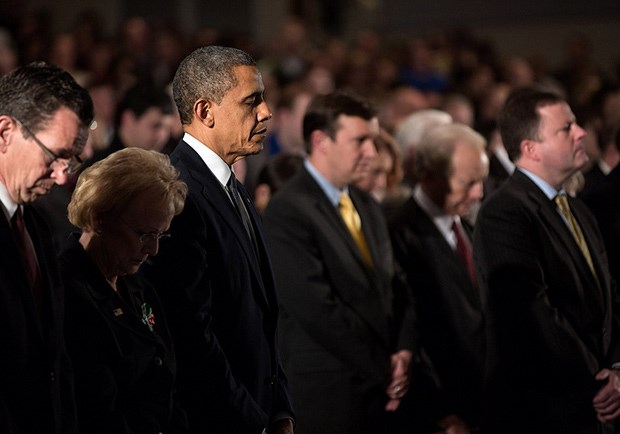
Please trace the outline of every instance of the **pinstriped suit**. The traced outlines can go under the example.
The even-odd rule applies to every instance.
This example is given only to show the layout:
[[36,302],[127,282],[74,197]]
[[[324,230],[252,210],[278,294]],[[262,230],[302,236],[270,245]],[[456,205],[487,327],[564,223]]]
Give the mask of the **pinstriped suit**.
[[506,184],[485,202],[478,217],[474,239],[474,251],[481,285],[488,299],[489,364],[486,374],[486,432],[500,433],[547,432],[595,433],[602,429],[595,417],[592,400],[600,386],[594,379],[595,374],[620,359],[618,308],[608,269],[606,253],[595,220],[580,201],[569,199],[570,206],[587,240],[600,283],[599,288],[582,254],[552,201],[522,171],[516,171]]

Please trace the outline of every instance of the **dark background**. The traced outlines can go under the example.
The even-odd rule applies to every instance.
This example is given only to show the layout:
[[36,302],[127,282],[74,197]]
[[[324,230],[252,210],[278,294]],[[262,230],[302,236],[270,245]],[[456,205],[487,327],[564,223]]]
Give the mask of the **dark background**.
[[126,18],[137,14],[158,22],[171,24],[187,35],[209,27],[229,32],[243,33],[259,46],[267,44],[278,33],[280,24],[288,14],[294,13],[305,18],[314,40],[333,35],[350,38],[363,28],[378,30],[384,38],[423,35],[448,29],[468,29],[480,37],[488,39],[500,54],[544,58],[552,68],[563,59],[565,39],[576,32],[585,33],[592,42],[592,57],[604,68],[611,68],[620,58],[620,0],[569,1],[563,0],[530,0],[508,1],[474,0],[231,0],[224,1],[198,0],[79,0],[0,0],[0,26],[10,28],[30,13],[40,10],[47,14],[52,33],[68,30],[85,10],[92,11],[100,17],[107,33],[112,36]]

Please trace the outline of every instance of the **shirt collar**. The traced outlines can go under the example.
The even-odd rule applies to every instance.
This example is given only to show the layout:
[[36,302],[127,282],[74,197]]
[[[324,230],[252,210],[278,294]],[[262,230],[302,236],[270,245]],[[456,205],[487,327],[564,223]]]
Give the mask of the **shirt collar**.
[[553,200],[559,193],[555,188],[538,176],[529,171],[526,170],[520,167],[516,168],[527,176],[550,200]]
[[195,151],[196,151],[206,165],[216,177],[222,186],[226,186],[231,174],[231,168],[214,151],[194,137],[186,132],[183,137],[183,140]]
[[8,221],[10,222],[18,207],[18,205],[11,199],[7,189],[4,184],[0,181],[0,200],[4,214]]
[[341,191],[328,181],[312,164],[308,159],[304,159],[304,165],[305,167],[312,177],[318,184],[321,189],[325,194],[333,206],[338,206],[339,200],[342,193],[348,193],[348,187],[346,187]]
[[456,241],[452,229],[453,222],[461,223],[459,216],[444,214],[441,210],[428,196],[423,190],[419,184],[415,186],[413,194],[414,199],[422,209],[431,219],[440,232],[449,244],[455,249]]

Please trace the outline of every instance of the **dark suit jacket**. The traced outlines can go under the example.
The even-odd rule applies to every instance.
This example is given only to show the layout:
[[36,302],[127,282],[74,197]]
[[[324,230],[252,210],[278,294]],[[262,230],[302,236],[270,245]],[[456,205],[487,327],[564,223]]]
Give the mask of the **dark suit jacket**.
[[599,287],[575,241],[552,201],[522,172],[517,171],[503,188],[485,202],[478,216],[474,239],[474,251],[481,285],[488,298],[489,362],[486,388],[487,432],[498,433],[595,433],[599,428],[592,405],[592,400],[600,386],[593,378],[597,372],[620,360],[618,308],[610,278],[605,250],[594,218],[580,201],[569,199],[570,206],[586,238],[600,283]]
[[610,271],[616,282],[620,282],[620,164],[606,176],[603,178],[587,192],[582,195],[584,201],[592,211],[596,217],[607,249],[610,267]]
[[[456,414],[473,426],[478,426],[481,405],[485,344],[483,310],[479,290],[471,282],[466,269],[431,219],[411,196],[390,223],[390,230],[396,261],[405,274],[414,298],[420,345],[425,349],[440,382],[438,416]],[[417,391],[417,381],[413,378],[412,392]],[[467,230],[472,229],[463,221],[463,227]]]
[[390,372],[390,356],[396,349],[411,348],[412,330],[402,330],[393,313],[393,294],[391,286],[393,274],[392,252],[386,225],[379,207],[367,194],[350,187],[351,198],[361,218],[364,234],[372,255],[373,269],[368,268],[338,212],[304,167],[273,198],[266,210],[264,218],[267,237],[271,248],[279,299],[281,304],[280,337],[284,365],[291,382],[292,393],[297,407],[297,433],[372,433],[380,407],[386,402],[385,392]]
[[[159,299],[148,282],[140,276],[120,276],[118,280],[119,293],[115,292],[78,242],[78,236],[73,236],[61,256],[61,271],[66,290],[66,333],[67,347],[74,366],[76,399],[80,432],[92,434],[101,433],[151,434],[163,432],[168,433],[185,433],[183,415],[177,408],[174,388],[176,365],[171,338]],[[152,310],[153,332],[143,322],[142,305],[147,313]]]
[[171,161],[179,169],[181,178],[188,184],[189,193],[184,210],[171,224],[172,238],[161,243],[159,254],[145,270],[163,301],[177,350],[180,399],[186,410],[192,432],[203,433],[258,434],[280,412],[292,414],[285,377],[281,369],[276,340],[278,309],[269,257],[265,249],[259,219],[244,188],[239,189],[253,221],[259,249],[257,256],[241,220],[222,186],[195,151],[182,141],[171,155]]
[[71,367],[66,353],[63,334],[64,296],[50,233],[44,221],[28,205],[23,210],[26,226],[34,245],[42,275],[44,290],[44,308],[42,316],[38,314],[9,224],[0,211],[0,341],[3,347],[0,353],[0,430],[3,434],[58,433],[74,432],[76,426]]
[[510,176],[510,174],[494,153],[489,156],[489,173],[487,178],[484,184],[484,191],[485,197],[487,197],[500,187]]
[[587,172],[583,173],[584,179],[584,185],[579,193],[579,197],[583,199],[584,197],[588,196],[591,190],[596,190],[601,182],[607,177],[600,167],[597,161]]

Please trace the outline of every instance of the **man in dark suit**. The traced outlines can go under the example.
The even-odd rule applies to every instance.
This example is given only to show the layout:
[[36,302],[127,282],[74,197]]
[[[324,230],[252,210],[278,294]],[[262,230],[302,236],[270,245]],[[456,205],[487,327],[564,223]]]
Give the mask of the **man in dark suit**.
[[376,155],[373,139],[380,133],[374,110],[364,102],[346,94],[335,93],[317,97],[312,101],[304,117],[303,132],[309,156],[301,169],[275,196],[267,207],[264,219],[267,237],[271,248],[279,298],[281,304],[280,335],[284,365],[291,382],[291,389],[297,410],[297,432],[304,434],[353,434],[376,433],[384,410],[395,410],[407,389],[413,332],[400,325],[405,320],[410,327],[412,322],[394,311],[392,285],[393,269],[391,245],[380,207],[369,195],[351,186],[369,167],[370,160]]
[[486,369],[484,433],[599,433],[613,430],[613,421],[620,413],[619,372],[611,368],[620,361],[618,307],[609,273],[605,249],[594,218],[580,201],[565,197],[563,183],[585,164],[587,159],[583,143],[585,131],[578,125],[568,104],[559,96],[539,90],[525,89],[516,92],[509,98],[499,116],[499,126],[503,142],[517,169],[508,181],[482,205],[477,221],[474,238],[474,249],[479,279],[488,303],[488,365]]
[[[581,197],[596,217],[608,254],[610,272],[616,283],[620,282],[620,165],[616,165],[614,169],[600,180],[588,191]],[[616,132],[617,138],[614,146],[618,147],[618,152],[620,152],[620,129]]]
[[71,369],[66,353],[63,334],[63,292],[50,233],[45,222],[29,204],[49,191],[53,184],[65,184],[68,173],[78,169],[80,153],[85,143],[93,113],[92,102],[87,92],[76,83],[68,73],[48,64],[40,62],[20,67],[0,79],[0,240],[0,341],[3,347],[0,356],[0,432],[9,434],[52,433],[71,433],[76,431]]
[[196,50],[181,63],[173,82],[173,91],[185,132],[183,140],[171,154],[171,161],[179,169],[181,179],[188,184],[189,194],[184,210],[171,224],[171,239],[161,243],[161,252],[146,271],[162,299],[177,352],[180,401],[187,411],[191,432],[221,434],[293,433],[293,415],[285,377],[281,368],[276,341],[278,309],[270,260],[264,244],[260,222],[248,195],[231,171],[232,164],[242,158],[260,152],[271,114],[263,97],[264,87],[254,59],[239,49],[210,46]]
[[[420,400],[420,404],[428,404],[427,411],[421,411],[420,407],[411,409],[412,417],[420,418],[425,415],[437,417],[438,428],[477,427],[479,423],[485,345],[482,303],[478,289],[471,251],[471,226],[463,219],[482,198],[484,181],[488,173],[489,162],[486,155],[484,138],[467,126],[460,124],[450,124],[431,129],[424,135],[416,150],[416,170],[418,181],[413,193],[396,214],[389,225],[397,263],[407,276],[407,283],[414,296],[420,346],[424,348],[430,360],[439,384],[437,409],[432,406],[430,400]],[[410,393],[418,391],[415,379]]]

